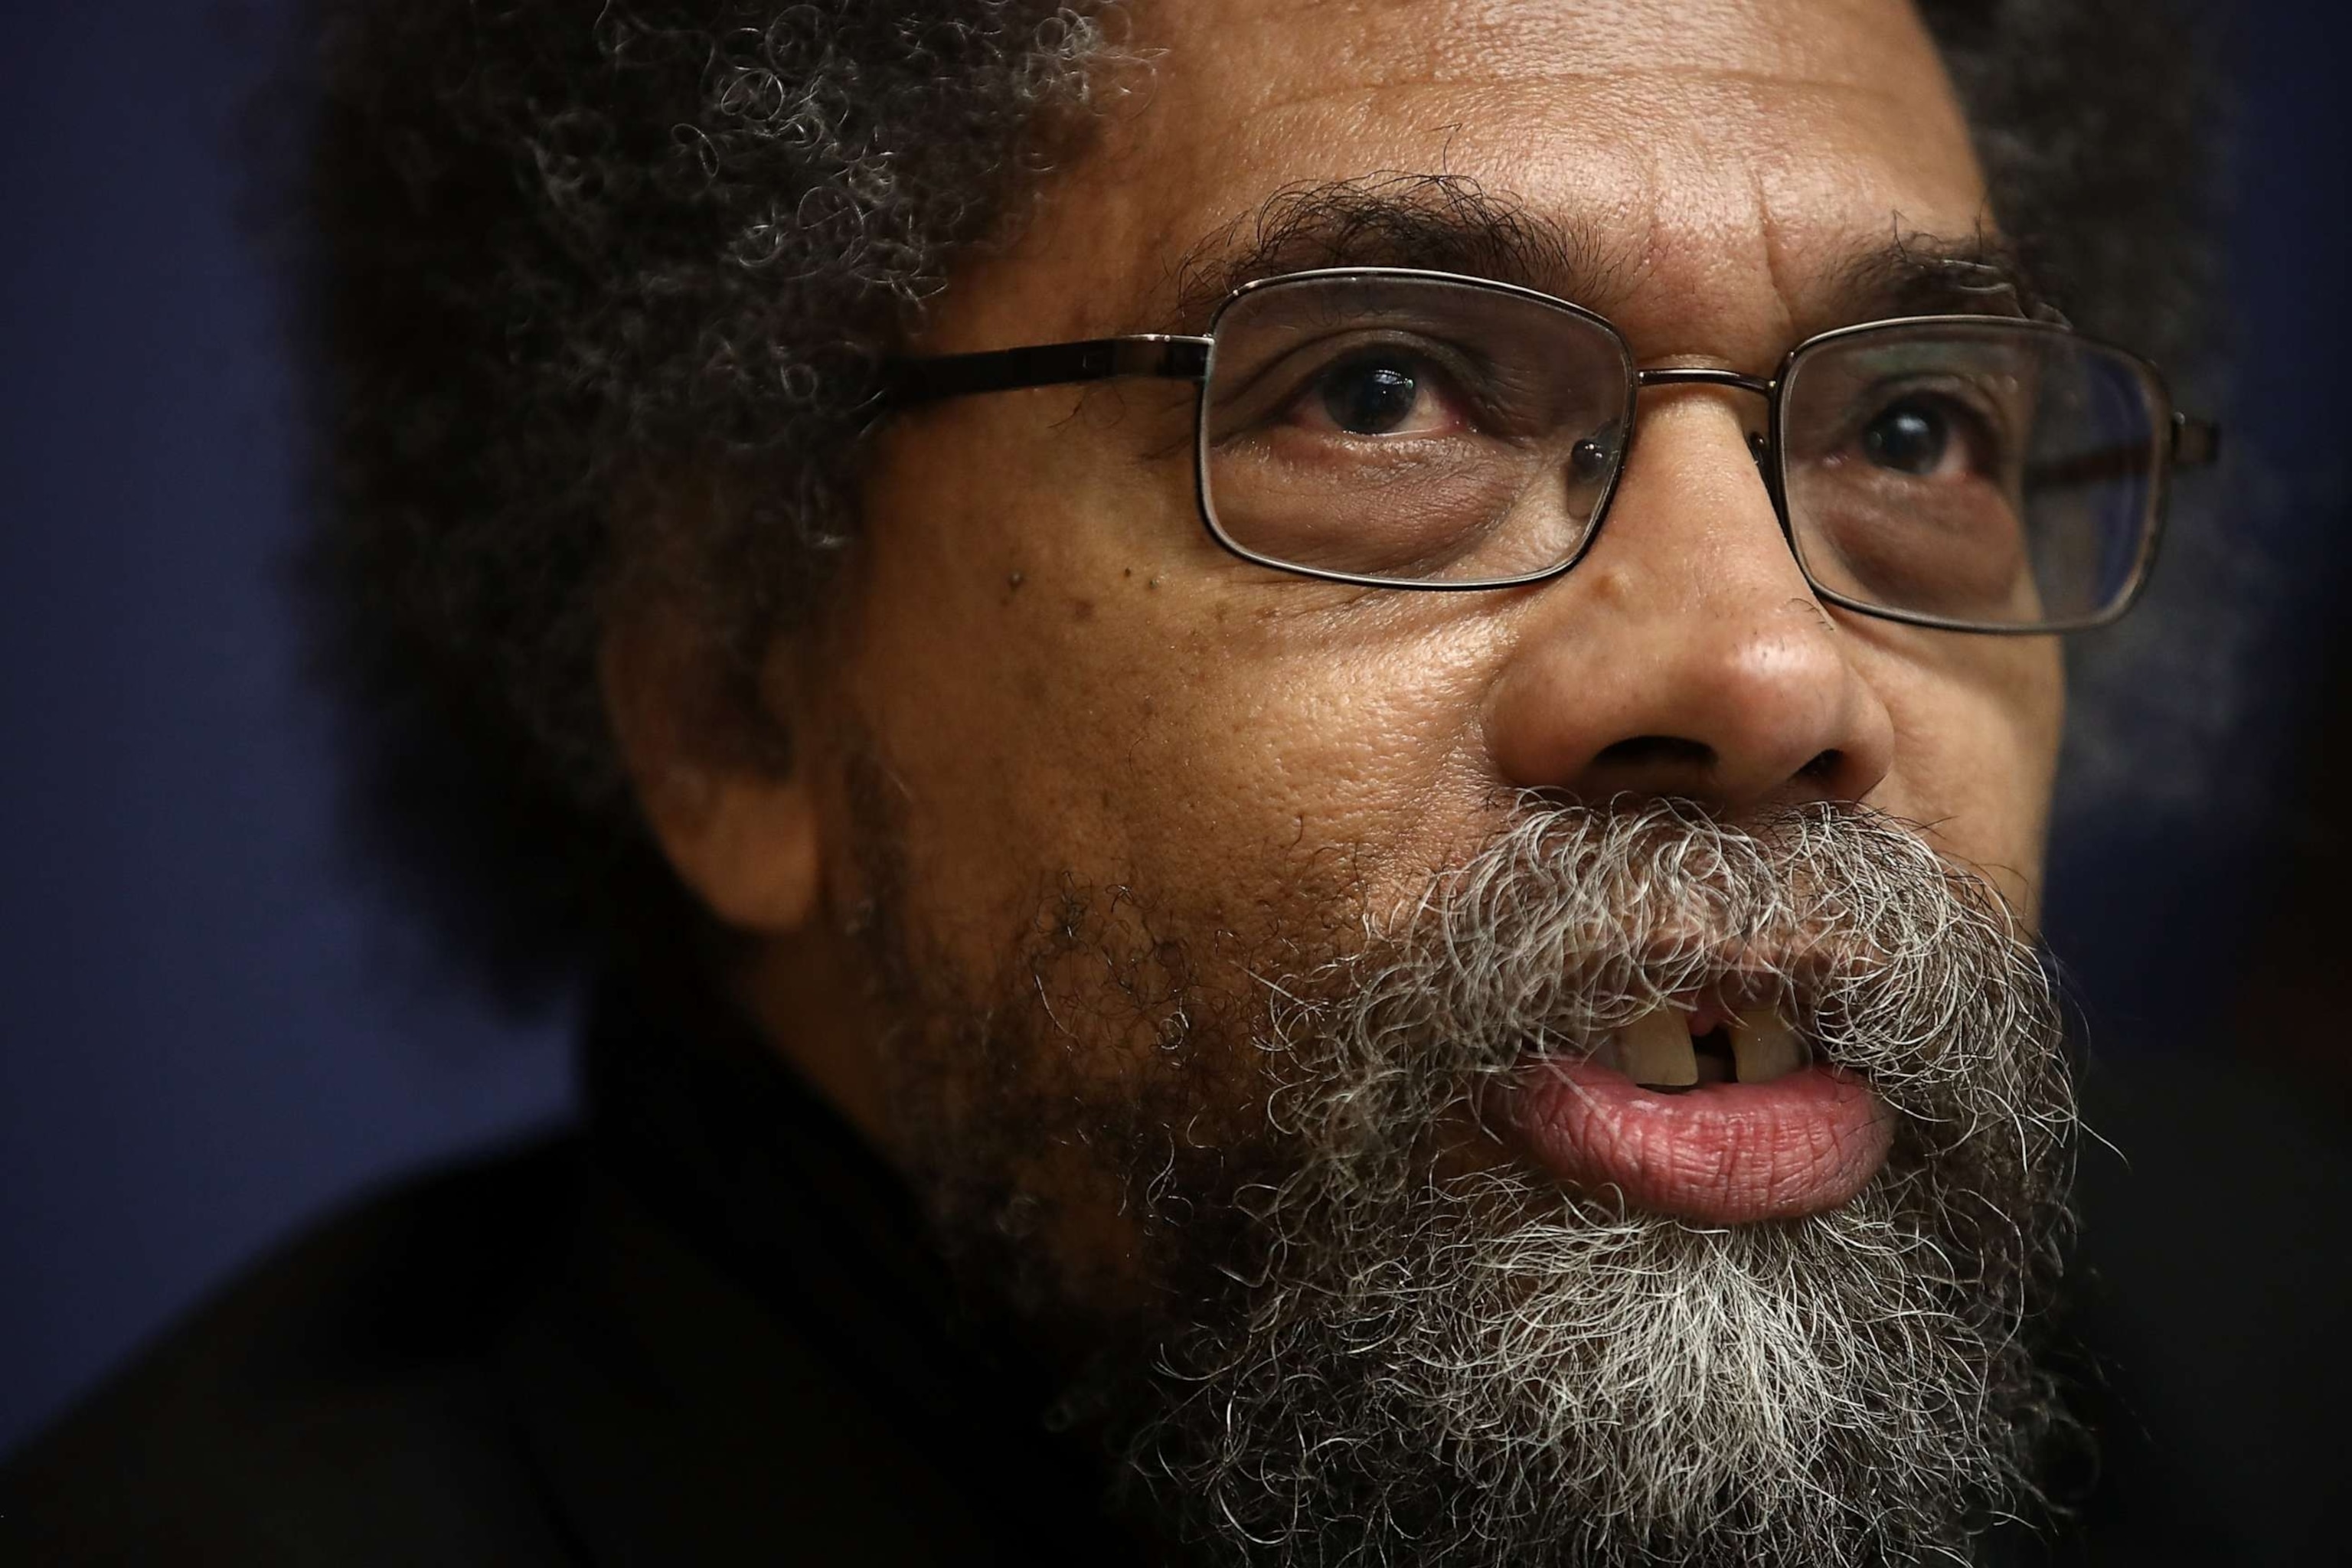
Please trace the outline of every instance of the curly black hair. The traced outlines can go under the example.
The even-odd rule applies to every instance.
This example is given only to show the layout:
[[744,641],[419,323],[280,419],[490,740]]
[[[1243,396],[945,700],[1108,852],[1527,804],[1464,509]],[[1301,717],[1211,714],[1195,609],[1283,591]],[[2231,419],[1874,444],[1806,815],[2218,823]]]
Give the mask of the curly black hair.
[[[608,605],[657,556],[742,666],[824,588],[829,561],[856,527],[853,469],[878,364],[960,249],[986,235],[1040,170],[1077,146],[1117,30],[1105,5],[1022,0],[319,0],[320,108],[306,171],[308,348],[321,416],[321,499],[304,576],[313,640],[340,705],[350,812],[370,860],[490,995],[527,1005],[659,927],[698,919],[636,825],[600,699],[594,663]],[[2003,229],[2050,295],[2084,328],[2175,354],[2192,343],[2210,268],[2198,173],[2210,100],[2199,55],[2151,0],[1918,0],[1970,113]],[[688,538],[657,538],[648,488],[692,481],[703,496]]]

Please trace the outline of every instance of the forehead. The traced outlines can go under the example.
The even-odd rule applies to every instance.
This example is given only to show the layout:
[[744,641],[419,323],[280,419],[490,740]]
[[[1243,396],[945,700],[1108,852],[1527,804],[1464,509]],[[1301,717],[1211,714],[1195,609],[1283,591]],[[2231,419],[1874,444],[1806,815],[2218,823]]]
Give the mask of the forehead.
[[[1323,183],[1440,174],[1502,201],[1569,243],[1553,247],[1575,276],[1517,278],[1616,315],[1642,352],[1729,357],[1772,350],[1762,341],[1835,323],[1834,280],[1902,231],[1964,236],[1979,224],[1984,196],[1966,131],[1932,44],[1904,0],[1157,0],[1136,9],[1134,90],[1112,105],[1101,141],[1055,182],[1013,252],[986,266],[1001,313],[1076,335],[1170,326],[1188,275],[1249,244],[1269,205]],[[971,321],[975,340],[1013,323]]]

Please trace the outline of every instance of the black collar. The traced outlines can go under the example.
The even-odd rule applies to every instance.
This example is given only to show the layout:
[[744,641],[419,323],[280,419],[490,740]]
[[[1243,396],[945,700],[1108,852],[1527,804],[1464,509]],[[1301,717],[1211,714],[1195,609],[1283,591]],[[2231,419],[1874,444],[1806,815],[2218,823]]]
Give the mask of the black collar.
[[512,1410],[550,1499],[591,1563],[1135,1561],[1137,1550],[1100,1518],[1101,1465],[1076,1441],[1045,1430],[1050,1385],[971,1331],[912,1200],[890,1169],[738,1018],[680,994],[607,985],[593,1010],[584,1057],[591,1127],[577,1235],[561,1280],[519,1323],[501,1361]]

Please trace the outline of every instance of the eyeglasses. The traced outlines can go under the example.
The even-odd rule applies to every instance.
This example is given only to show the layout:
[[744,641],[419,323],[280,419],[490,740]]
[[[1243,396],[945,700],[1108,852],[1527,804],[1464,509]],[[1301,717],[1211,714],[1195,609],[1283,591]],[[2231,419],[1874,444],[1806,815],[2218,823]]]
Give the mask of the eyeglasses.
[[891,407],[992,392],[1140,375],[1196,382],[1195,470],[1200,515],[1218,544],[1260,565],[1325,581],[1414,590],[1494,590],[1542,581],[1571,569],[1595,541],[1628,459],[1642,388],[1712,384],[1763,396],[1767,420],[1749,443],[1793,557],[1821,598],[1853,610],[1916,625],[1996,634],[2069,631],[2110,624],[2127,609],[2144,584],[2158,543],[2170,471],[2215,460],[2219,429],[2174,411],[2160,373],[2146,360],[2050,323],[1999,317],[1933,315],[1846,327],[1800,342],[1768,380],[1707,368],[1636,369],[1625,338],[1605,319],[1564,300],[1504,283],[1443,273],[1370,268],[1297,272],[1244,285],[1221,302],[1204,336],[1139,335],[894,362],[885,399]]

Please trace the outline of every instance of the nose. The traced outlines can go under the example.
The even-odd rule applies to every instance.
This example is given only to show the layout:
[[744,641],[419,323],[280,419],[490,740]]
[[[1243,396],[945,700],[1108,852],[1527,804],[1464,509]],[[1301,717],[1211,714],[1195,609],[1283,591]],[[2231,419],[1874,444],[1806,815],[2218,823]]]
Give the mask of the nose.
[[1887,774],[1895,731],[1887,705],[1856,662],[1853,637],[1822,608],[1790,553],[1751,448],[1737,393],[1692,387],[1646,393],[1643,426],[1603,529],[1581,563],[1538,592],[1483,714],[1493,763],[1510,783],[1597,803],[1620,795],[1685,797],[1727,816],[1822,799],[1863,800]]

